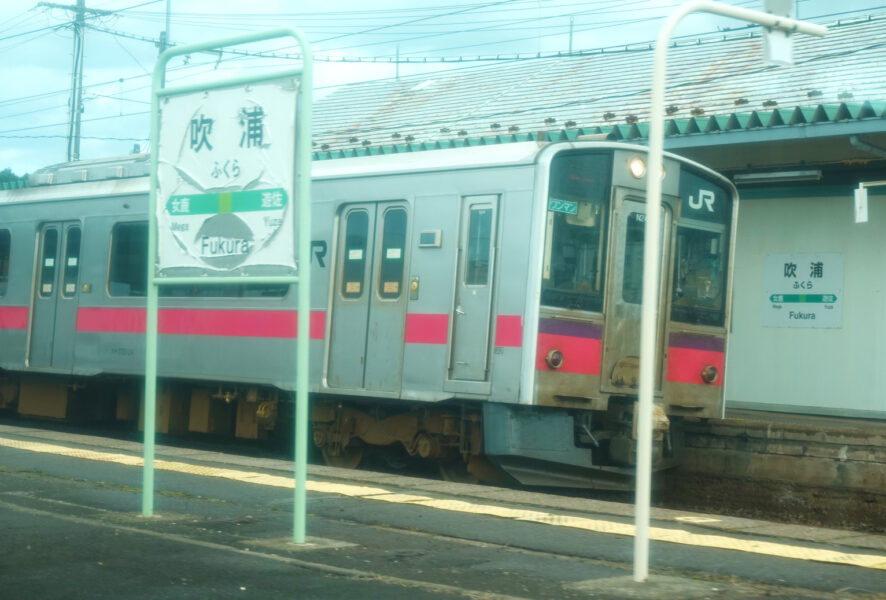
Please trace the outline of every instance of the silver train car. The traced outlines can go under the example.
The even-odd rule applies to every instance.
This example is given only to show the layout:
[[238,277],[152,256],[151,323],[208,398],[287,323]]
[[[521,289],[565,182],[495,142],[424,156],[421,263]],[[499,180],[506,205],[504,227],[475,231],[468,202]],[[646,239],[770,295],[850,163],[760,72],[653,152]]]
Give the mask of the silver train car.
[[[312,293],[310,379],[313,441],[329,464],[356,467],[369,447],[398,447],[410,455],[435,460],[449,478],[512,479],[524,484],[622,488],[629,483],[635,460],[635,428],[646,179],[646,148],[609,142],[580,141],[549,143],[526,142],[313,162]],[[0,405],[26,415],[60,419],[83,413],[138,423],[144,351],[149,160],[146,154],[101,161],[82,161],[43,169],[32,176],[28,188],[0,191]],[[176,433],[189,431],[257,438],[289,426],[296,330],[295,295],[288,286],[244,284],[238,286],[160,287],[158,431]],[[727,179],[694,162],[666,154],[662,176],[663,206],[655,422],[655,466],[660,469],[679,462],[681,418],[722,418],[738,194]]]

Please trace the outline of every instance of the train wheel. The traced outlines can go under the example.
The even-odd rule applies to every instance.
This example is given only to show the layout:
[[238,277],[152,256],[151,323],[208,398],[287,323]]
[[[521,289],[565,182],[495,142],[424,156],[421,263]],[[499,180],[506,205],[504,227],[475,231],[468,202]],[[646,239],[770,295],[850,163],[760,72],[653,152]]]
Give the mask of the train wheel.
[[352,469],[357,467],[363,459],[365,447],[361,441],[353,438],[346,447],[341,448],[336,452],[334,447],[329,445],[323,446],[321,450],[325,465],[335,467]]

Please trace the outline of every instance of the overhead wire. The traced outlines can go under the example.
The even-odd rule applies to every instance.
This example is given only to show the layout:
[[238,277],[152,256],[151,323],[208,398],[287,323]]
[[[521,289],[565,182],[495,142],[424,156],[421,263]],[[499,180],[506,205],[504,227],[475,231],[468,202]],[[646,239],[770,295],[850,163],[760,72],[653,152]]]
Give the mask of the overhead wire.
[[[33,9],[37,7],[33,7],[22,12],[8,20],[4,23],[4,27],[0,29],[0,34],[1,34],[19,27],[36,18],[36,14]],[[23,19],[19,22],[16,22],[20,19]]]
[[[464,34],[494,31],[498,29],[506,29],[513,25],[530,22],[549,21],[553,19],[563,19],[568,16],[573,16],[596,14],[596,15],[626,12],[625,10],[621,10],[601,12],[599,8],[595,8],[568,14],[528,17],[500,23],[494,26],[483,26],[464,29],[457,33]],[[501,44],[530,39],[535,39],[540,36],[530,36],[518,38],[499,39],[488,42],[434,49],[437,53],[449,50],[497,44]],[[604,26],[609,27],[617,25],[627,25],[639,23],[646,23],[665,18],[666,15],[651,17],[647,16],[607,22]],[[421,39],[428,39],[444,35],[439,33],[430,33],[423,35],[398,39],[397,42],[413,41]],[[362,43],[334,49],[338,51],[373,45],[373,43]],[[751,4],[752,0],[746,0],[738,4]],[[593,29],[597,26],[576,31],[579,32]],[[672,6],[677,6],[680,2],[673,2]],[[408,52],[404,54],[417,54]]]
[[[0,139],[68,139],[68,134],[46,135],[12,135],[0,134]],[[150,137],[114,137],[88,136],[80,135],[81,140],[117,141],[148,141]]]
[[[360,10],[293,12],[291,13],[239,13],[177,12],[173,14],[173,19],[183,19],[183,15],[188,15],[187,19],[214,20],[221,22],[242,22],[252,20],[265,22],[271,20],[299,19],[302,23],[311,20],[326,20],[333,19],[337,21],[352,19],[365,23],[367,17],[373,17],[381,15],[396,15],[402,13],[407,16],[430,12],[450,11],[456,9],[475,10],[490,6],[489,1],[472,4],[427,5],[423,6],[413,4],[406,8],[375,8]],[[160,21],[165,19],[165,11],[143,11],[136,14],[139,16]],[[587,4],[587,0],[574,0],[565,4],[557,4],[550,2],[546,5],[555,8],[566,5]],[[527,4],[537,4],[537,0],[513,0],[510,5]],[[497,10],[510,10],[509,6]],[[617,0],[604,0],[611,3]]]
[[416,19],[367,29],[363,31],[340,35],[318,40],[315,43],[319,44],[354,35],[359,35],[411,24],[433,19],[438,19],[457,14],[461,14],[482,8],[498,6],[515,2],[516,0],[496,0],[498,1],[488,3],[474,7],[466,8],[448,12],[430,15]]
[[[27,98],[44,97],[54,94],[61,93],[68,93],[68,89],[34,95],[25,98],[0,101],[0,105],[9,105],[27,100]],[[245,53],[233,59],[228,59],[228,63],[238,60],[243,60],[253,58],[266,58],[270,55],[267,53]],[[216,60],[212,60],[201,63],[195,63],[171,68],[170,71],[176,71],[180,69],[191,69],[208,66]],[[123,115],[115,115],[84,120],[87,121],[100,120],[148,114],[148,111],[136,113],[130,113]],[[99,83],[84,87],[96,88],[114,83],[118,83],[119,79]],[[845,11],[838,13],[833,13],[824,16],[837,16],[857,12],[858,11]],[[125,78],[123,80],[133,80],[145,77],[145,75],[138,75]],[[156,43],[157,41],[150,38],[142,37],[141,41]],[[151,86],[140,86],[127,91],[136,91],[144,89]],[[59,124],[37,126],[36,128],[59,126],[67,123],[61,123]],[[295,58],[292,54],[288,56],[278,56],[275,58],[288,59]],[[502,62],[513,60],[513,58],[496,58]],[[117,97],[118,100],[125,101],[140,102],[138,101]],[[6,132],[23,131],[26,129],[13,129]],[[476,5],[479,6],[489,6],[490,3]],[[53,26],[45,29],[57,28],[63,26]],[[95,94],[99,96],[112,97],[107,95]],[[337,59],[330,58],[330,62]],[[407,61],[411,58],[407,56]],[[373,57],[376,58],[385,58],[383,57]],[[151,3],[142,3],[142,5]],[[140,101],[146,104],[148,102]],[[691,37],[699,37],[695,35]]]
[[57,29],[64,28],[73,24],[73,21],[69,21],[62,24],[48,26],[28,31],[10,35],[2,37],[0,37],[0,42],[30,34],[44,31]]
[[[28,131],[45,128],[63,126],[67,127],[70,123],[66,120],[65,122],[16,128],[3,130],[0,130],[0,134],[18,133],[24,131]],[[140,111],[138,112],[128,113],[121,115],[111,115],[82,119],[81,122],[92,122],[125,117],[136,116],[141,116],[150,114],[150,111]]]

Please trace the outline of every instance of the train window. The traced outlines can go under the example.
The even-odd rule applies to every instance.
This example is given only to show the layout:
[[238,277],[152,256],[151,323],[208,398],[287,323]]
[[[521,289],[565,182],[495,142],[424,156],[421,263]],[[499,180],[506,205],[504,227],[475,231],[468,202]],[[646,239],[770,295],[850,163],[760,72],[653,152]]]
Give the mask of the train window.
[[47,297],[52,295],[55,278],[56,266],[56,259],[58,247],[58,230],[54,228],[49,228],[44,231],[43,238],[43,246],[41,270],[40,287],[39,291],[41,297]]
[[72,297],[76,292],[79,273],[79,264],[81,240],[81,228],[76,226],[68,229],[66,235],[65,255],[63,269],[63,280],[62,295],[65,297]]
[[609,153],[566,152],[555,156],[551,164],[541,301],[546,306],[593,311],[602,311],[605,268],[606,218],[609,205],[612,159]]
[[379,296],[384,299],[397,299],[401,294],[404,268],[406,233],[406,211],[400,207],[387,210],[384,214],[384,221],[382,239],[382,249],[379,288]]
[[486,285],[488,280],[493,210],[488,205],[481,207],[472,207],[470,212],[465,279],[465,285]]
[[0,297],[5,296],[7,291],[9,271],[11,243],[11,235],[9,230],[0,230]]
[[160,287],[159,294],[164,297],[182,297],[219,298],[241,297],[256,298],[280,298],[286,295],[289,288],[289,284],[237,284],[235,285],[165,285]]
[[263,298],[267,297],[280,298],[286,295],[290,287],[289,284],[253,284],[238,286],[237,295],[240,297],[259,297]]
[[[118,223],[113,229],[108,290],[111,296],[145,296],[147,289],[147,242],[148,226],[147,222]],[[181,285],[161,286],[158,293],[164,297],[248,297],[252,298],[267,297],[279,298],[285,296],[289,288],[289,284],[238,284],[234,285]]]
[[354,210],[347,215],[345,247],[343,261],[341,292],[344,298],[359,298],[363,292],[364,275],[365,271],[368,230],[368,212],[361,210]]
[[671,318],[675,321],[703,325],[722,326],[725,318],[724,302],[726,281],[725,275],[726,261],[723,231],[700,229],[680,226],[677,230],[674,265],[674,282]]
[[113,227],[112,236],[108,291],[111,296],[145,296],[147,289],[147,246],[148,224],[144,222],[136,222],[118,223]]
[[624,301],[628,303],[640,304],[642,300],[642,291],[645,227],[645,214],[634,212],[628,214],[623,271],[622,296]]

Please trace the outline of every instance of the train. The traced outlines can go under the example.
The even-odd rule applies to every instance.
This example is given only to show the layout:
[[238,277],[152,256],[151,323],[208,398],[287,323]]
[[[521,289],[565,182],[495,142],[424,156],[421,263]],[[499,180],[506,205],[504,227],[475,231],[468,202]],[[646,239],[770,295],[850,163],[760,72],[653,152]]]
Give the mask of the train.
[[[662,470],[680,463],[685,418],[722,418],[738,195],[730,180],[697,163],[666,152],[661,173],[648,173],[645,146],[582,139],[565,142],[520,142],[312,161],[312,251],[309,259],[312,281],[310,328],[310,411],[312,440],[327,464],[355,468],[370,450],[395,448],[404,455],[434,462],[448,479],[516,482],[526,486],[629,488],[636,462],[636,406],[647,177],[661,177],[662,207],[654,424],[654,467]],[[27,187],[0,192],[0,407],[37,417],[63,420],[84,412],[135,425],[140,422],[145,339],[150,158],[146,153],[56,165],[34,172]],[[259,440],[289,427],[294,393],[296,294],[289,284],[251,284],[246,277],[241,285],[160,286],[157,426],[159,432],[213,434]]]

